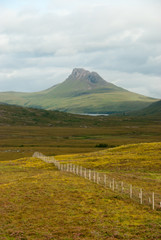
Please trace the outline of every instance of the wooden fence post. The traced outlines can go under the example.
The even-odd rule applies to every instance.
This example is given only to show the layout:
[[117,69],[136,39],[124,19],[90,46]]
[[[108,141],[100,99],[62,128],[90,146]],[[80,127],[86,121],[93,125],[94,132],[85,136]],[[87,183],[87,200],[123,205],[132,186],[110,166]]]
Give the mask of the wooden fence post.
[[143,204],[143,199],[142,195],[143,197],[142,190],[141,188],[140,191],[140,195],[139,193],[140,200],[140,204]]
[[86,179],[87,175],[87,172],[85,167],[84,172],[84,176]]
[[91,182],[91,170],[89,170],[89,179]]
[[97,184],[99,184],[99,173],[97,171]]
[[104,184],[106,188],[107,181],[107,177],[105,173],[104,176]]
[[93,173],[93,181],[95,182],[96,181],[95,170]]
[[125,183],[121,182],[121,190],[122,194],[124,190],[124,184]]
[[152,196],[152,208],[154,211],[155,207],[155,195],[153,191]]
[[113,177],[112,188],[113,192],[115,189],[115,179]]
[[82,166],[80,166],[80,175],[82,178],[82,174],[83,170],[82,172]]

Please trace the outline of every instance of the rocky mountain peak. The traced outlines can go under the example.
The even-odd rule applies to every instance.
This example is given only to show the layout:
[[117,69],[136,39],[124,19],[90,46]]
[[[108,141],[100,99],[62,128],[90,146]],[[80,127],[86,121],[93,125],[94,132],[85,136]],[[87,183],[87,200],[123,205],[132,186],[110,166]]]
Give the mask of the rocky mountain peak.
[[107,82],[100,77],[96,72],[91,72],[82,68],[77,68],[73,69],[72,73],[68,78],[68,80],[78,80],[88,82],[90,84],[107,84]]
[[86,76],[90,74],[90,72],[82,68],[77,68],[73,69],[71,76],[75,78],[80,78],[78,79],[83,78]]

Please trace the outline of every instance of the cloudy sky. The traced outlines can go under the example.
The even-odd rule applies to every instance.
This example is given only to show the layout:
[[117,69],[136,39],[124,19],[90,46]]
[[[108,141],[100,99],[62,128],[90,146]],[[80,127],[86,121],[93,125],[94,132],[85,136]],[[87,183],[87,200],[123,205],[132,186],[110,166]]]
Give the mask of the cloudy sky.
[[45,89],[65,80],[71,72],[73,68],[78,67],[97,72],[106,80],[124,88],[153,97],[161,98],[161,0],[56,0],[0,0],[0,91],[37,91]]

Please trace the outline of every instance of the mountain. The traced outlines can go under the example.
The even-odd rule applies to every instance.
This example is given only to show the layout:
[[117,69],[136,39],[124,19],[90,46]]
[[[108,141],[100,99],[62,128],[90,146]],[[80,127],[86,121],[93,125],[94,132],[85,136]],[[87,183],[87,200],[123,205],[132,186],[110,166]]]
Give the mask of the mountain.
[[80,68],[76,68],[66,80],[62,83],[56,85],[46,90],[40,92],[32,93],[8,92],[0,93],[0,102],[11,104],[15,104],[23,106],[31,107],[40,108],[51,110],[57,110],[66,112],[77,113],[105,113],[122,112],[138,110],[146,107],[157,100],[155,99],[131,92],[126,90],[106,81],[95,72],[90,72],[86,70]]

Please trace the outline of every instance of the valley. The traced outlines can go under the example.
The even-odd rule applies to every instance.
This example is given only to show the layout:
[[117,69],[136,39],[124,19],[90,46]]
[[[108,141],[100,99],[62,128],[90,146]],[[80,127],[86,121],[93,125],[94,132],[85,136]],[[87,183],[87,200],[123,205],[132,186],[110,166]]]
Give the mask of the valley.
[[[0,239],[5,240],[46,240],[50,239],[63,240],[104,240],[108,239],[137,240],[159,240],[161,236],[160,226],[161,222],[160,208],[161,184],[161,128],[160,101],[155,101],[144,109],[131,112],[123,112],[107,116],[99,115],[97,111],[94,116],[57,111],[31,108],[14,105],[0,104],[0,222]],[[40,152],[49,157],[53,157],[62,164],[72,164],[96,171],[100,174],[105,174],[109,179],[114,179],[117,190],[122,183],[128,194],[122,194],[118,191],[114,191],[89,180],[65,171],[60,171],[51,163],[46,163],[36,157],[32,157],[35,152]],[[143,201],[147,204],[139,204],[140,191],[143,192]],[[130,185],[132,185],[134,200],[129,198]],[[155,198],[155,206],[153,210],[151,202],[153,191]]]

